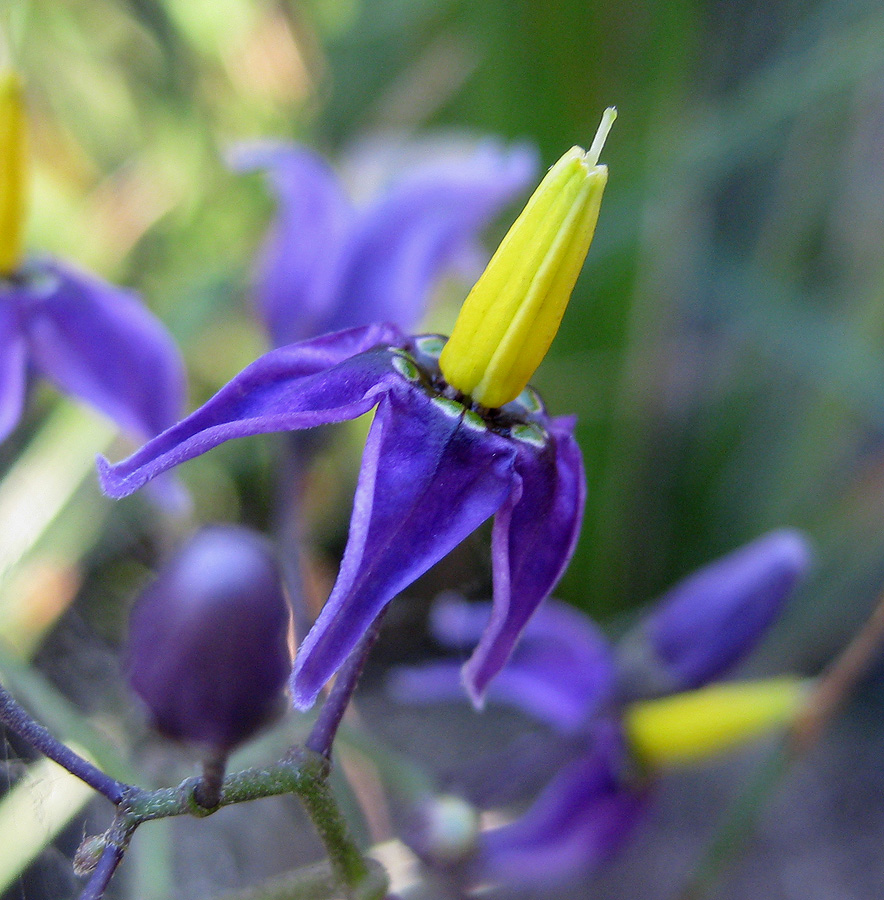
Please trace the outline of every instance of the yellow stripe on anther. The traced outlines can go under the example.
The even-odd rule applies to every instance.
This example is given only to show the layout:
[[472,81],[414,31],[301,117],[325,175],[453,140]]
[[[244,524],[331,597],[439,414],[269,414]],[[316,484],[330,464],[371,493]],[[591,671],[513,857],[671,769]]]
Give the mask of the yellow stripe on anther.
[[10,275],[20,267],[23,255],[23,240],[27,199],[26,171],[27,163],[27,134],[22,82],[14,70],[0,74],[0,275]]
[[694,762],[751,741],[765,733],[791,724],[801,709],[807,690],[807,682],[796,678],[784,677],[762,681],[723,683],[659,699],[638,702],[631,705],[624,712],[624,726],[628,742],[639,761],[651,767],[658,768]]

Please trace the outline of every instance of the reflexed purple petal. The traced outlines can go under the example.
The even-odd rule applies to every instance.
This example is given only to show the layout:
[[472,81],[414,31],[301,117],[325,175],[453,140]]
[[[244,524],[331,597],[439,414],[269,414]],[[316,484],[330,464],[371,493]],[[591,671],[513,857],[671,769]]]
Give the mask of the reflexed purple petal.
[[564,418],[551,421],[551,439],[542,451],[529,444],[521,444],[516,460],[516,472],[521,484],[496,517],[492,537],[492,554],[494,570],[494,605],[491,621],[473,655],[464,668],[464,682],[475,704],[479,704],[490,681],[507,661],[522,630],[538,606],[552,591],[571,557],[578,537],[585,499],[585,481],[580,450],[573,436],[573,419]]
[[131,293],[56,262],[40,264],[41,274],[35,275],[33,294],[23,313],[31,357],[37,367],[63,390],[100,409],[125,430],[146,438],[173,424],[181,413],[184,397],[184,368],[178,349],[159,321]]
[[640,626],[648,646],[659,666],[663,667],[670,690],[681,690],[699,686],[720,675],[746,655],[758,642],[780,613],[787,598],[808,569],[810,562],[810,548],[802,534],[792,530],[778,530],[770,533],[701,569],[677,585],[661,598]]
[[[593,718],[611,698],[614,684],[614,660],[610,643],[589,618],[563,603],[549,598],[538,610],[526,627],[509,663],[488,687],[488,697],[503,697],[505,692],[524,709],[566,733],[573,731]],[[529,678],[535,686],[529,689],[526,684],[518,685],[513,678],[520,674],[523,682]],[[511,671],[505,683],[499,686],[500,679]]]
[[294,430],[355,418],[375,406],[392,381],[402,381],[392,365],[393,353],[384,346],[402,338],[396,330],[387,326],[369,326],[274,350],[255,361],[195,412],[147,444],[129,458],[113,466],[99,457],[99,475],[104,492],[115,499],[128,495],[159,474],[232,438],[277,431]]
[[346,548],[336,584],[320,615],[297,654],[293,679],[295,705],[307,708],[381,610],[396,595],[448,553],[500,507],[511,490],[514,452],[511,442],[473,424],[430,399],[420,388],[407,388],[405,392],[388,394],[378,407],[365,448]]
[[425,163],[406,174],[358,218],[341,261],[340,279],[337,290],[339,302],[326,327],[335,329],[377,321],[390,321],[409,331],[423,315],[434,281],[474,248],[480,230],[533,179],[537,161],[533,151],[523,146],[507,149],[489,141],[478,145],[473,153],[457,162]]
[[472,647],[477,643],[488,624],[491,614],[491,603],[471,603],[455,592],[448,592],[437,597],[430,611],[429,620],[429,630],[434,639],[442,645],[454,649],[462,649]]
[[[230,157],[231,166],[240,171],[264,169],[278,201],[277,214],[265,240],[256,274],[256,298],[275,347],[302,340],[333,329],[326,327],[340,298],[336,291],[342,249],[353,213],[335,174],[322,158],[304,148],[280,143],[261,143],[236,147]],[[366,323],[371,320],[346,322],[342,327]]]
[[646,808],[647,794],[625,787],[617,777],[617,759],[612,759],[608,748],[596,748],[560,771],[526,813],[513,823],[482,835],[477,868],[482,876],[516,885],[552,885],[565,882],[604,863],[624,842]]
[[25,393],[26,347],[20,328],[13,292],[3,288],[0,292],[0,441],[4,440],[19,422],[22,412]]
[[[486,694],[487,700],[515,706],[564,733],[573,732],[585,724],[611,696],[614,670],[613,655],[608,641],[589,619],[566,604],[551,599],[541,606],[525,628],[510,660],[492,681]],[[464,694],[455,662],[434,662],[418,667],[396,669],[389,684],[393,695],[404,702],[424,703],[458,699]],[[491,604],[469,604],[457,595],[443,595],[431,611],[431,631],[437,639],[456,648],[471,646],[479,640],[491,617]]]
[[393,698],[402,703],[421,705],[441,702],[462,701],[466,698],[460,676],[461,664],[452,660],[432,661],[418,666],[399,666],[392,670],[387,682],[388,691]]

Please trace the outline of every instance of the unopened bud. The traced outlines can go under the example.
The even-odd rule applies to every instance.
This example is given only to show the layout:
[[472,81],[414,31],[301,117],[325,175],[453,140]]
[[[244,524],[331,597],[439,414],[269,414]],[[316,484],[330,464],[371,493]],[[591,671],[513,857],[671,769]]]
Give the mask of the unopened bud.
[[479,828],[478,814],[474,807],[459,797],[452,795],[441,795],[425,799],[416,812],[408,842],[420,856],[443,865],[460,863],[475,851]]
[[135,693],[144,701],[155,728],[167,737],[196,744],[223,753],[244,741],[282,709],[283,690],[292,666],[288,643],[289,609],[282,590],[277,563],[266,541],[246,528],[220,526],[203,529],[177,554],[139,598],[131,613],[128,658],[128,679]]

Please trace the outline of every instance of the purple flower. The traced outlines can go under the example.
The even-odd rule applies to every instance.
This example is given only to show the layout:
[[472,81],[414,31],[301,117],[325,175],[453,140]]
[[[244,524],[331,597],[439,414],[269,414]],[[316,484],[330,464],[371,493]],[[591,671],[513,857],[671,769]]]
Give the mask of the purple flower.
[[434,282],[466,255],[477,256],[476,235],[531,182],[537,163],[535,151],[523,144],[508,148],[488,139],[454,158],[430,159],[408,167],[367,205],[357,208],[326,161],[305,148],[283,143],[263,143],[239,147],[232,156],[232,165],[241,171],[264,170],[278,201],[278,211],[264,244],[255,278],[258,308],[276,347],[325,333],[377,322],[392,322],[408,332],[418,325]]
[[163,327],[130,291],[117,288],[55,260],[32,261],[11,277],[0,278],[0,440],[8,436],[21,417],[24,403],[27,366],[32,365],[62,390],[89,403],[115,421],[124,430],[146,439],[177,421],[184,399],[184,369],[178,350]]
[[[481,833],[471,862],[470,877],[479,880],[490,878],[513,884],[548,884],[567,880],[604,862],[626,839],[648,805],[650,782],[639,770],[630,749],[624,717],[641,686],[657,695],[707,685],[755,648],[809,565],[809,549],[801,533],[783,530],[770,533],[698,571],[667,593],[626,640],[612,648],[589,619],[558,601],[548,599],[527,626],[521,642],[489,690],[488,699],[516,707],[551,726],[558,736],[578,740],[578,753],[554,775],[527,811],[510,825]],[[424,703],[455,699],[461,691],[456,666],[444,661],[394,671],[389,687],[399,700]],[[458,649],[480,630],[490,612],[488,603],[472,604],[448,597],[436,603],[431,616],[431,631],[441,644]],[[795,691],[790,683],[783,690],[790,699]],[[770,721],[781,714],[778,705]]]
[[112,497],[125,497],[155,476],[231,438],[260,433],[297,430],[352,419],[376,408],[364,453],[346,547],[338,578],[323,610],[298,652],[292,683],[296,706],[307,708],[386,604],[493,515],[492,547],[495,593],[493,613],[464,672],[465,685],[476,703],[504,664],[529,618],[558,581],[572,553],[578,535],[585,494],[581,456],[573,435],[573,418],[550,418],[533,389],[528,388],[513,402],[490,412],[453,399],[439,372],[438,358],[446,339],[434,335],[407,339],[394,326],[370,326],[341,332],[272,351],[249,366],[202,407],[117,466],[98,461],[103,489]]
[[239,527],[217,526],[202,529],[179,551],[138,598],[130,617],[127,668],[130,685],[147,707],[153,726],[165,736],[226,753],[245,740],[283,707],[282,693],[292,665],[288,639],[289,609],[281,587],[279,569],[269,546],[258,534]]
[[617,724],[609,719],[598,722],[588,741],[588,749],[556,773],[526,813],[507,825],[482,833],[471,869],[475,877],[517,885],[546,887],[567,882],[579,873],[595,870],[618,851],[647,810],[650,796],[647,781],[629,775],[628,752]]
[[[567,604],[549,599],[529,621],[511,658],[490,685],[487,694],[488,701],[519,708],[563,734],[579,733],[591,724],[593,718],[611,702],[614,688],[614,659],[610,643],[592,621]],[[388,687],[395,698],[408,704],[463,700],[459,663],[446,658],[415,667],[400,667],[391,673]],[[492,611],[489,603],[469,603],[455,594],[441,596],[431,611],[430,628],[435,639],[444,646],[458,650],[474,644],[487,626]]]

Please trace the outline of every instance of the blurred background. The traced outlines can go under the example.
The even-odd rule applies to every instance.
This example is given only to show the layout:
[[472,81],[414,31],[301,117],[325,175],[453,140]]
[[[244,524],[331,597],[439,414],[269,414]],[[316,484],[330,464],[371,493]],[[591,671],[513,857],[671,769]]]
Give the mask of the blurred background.
[[[388,136],[422,139],[424,151],[455,133],[532,142],[546,167],[571,145],[590,141],[604,106],[615,105],[620,115],[603,154],[611,173],[597,235],[560,334],[534,381],[554,414],[577,413],[590,490],[579,550],[557,593],[615,630],[679,576],[769,529],[790,524],[810,533],[818,555],[815,573],[753,665],[754,671],[818,671],[868,614],[884,577],[884,67],[884,7],[876,0],[304,0],[5,0],[0,22],[10,55],[27,80],[34,164],[28,246],[68,258],[140,293],[178,339],[188,362],[191,406],[199,403],[266,348],[249,301],[250,268],[273,208],[260,177],[231,175],[222,159],[232,142],[257,137],[290,137],[327,153],[360,186],[359,149]],[[111,426],[45,387],[36,388],[25,424],[0,449],[0,670],[23,701],[118,772],[129,766],[133,724],[116,663],[128,603],[174,537],[142,497],[115,504],[100,496],[92,471],[95,452],[127,453]],[[252,439],[224,446],[183,469],[198,521],[241,521],[267,530],[274,485],[272,445]],[[319,595],[346,537],[359,425],[331,447],[314,475],[310,509]],[[8,898],[70,896],[74,880],[63,872],[85,826],[78,820],[49,861],[21,876],[22,860],[13,863]],[[454,280],[442,285],[427,330],[447,330],[469,285]],[[409,613],[394,612],[382,652],[402,656]],[[142,875],[138,897],[191,896]],[[6,742],[6,767],[12,779],[22,747]],[[480,539],[469,565],[488,565]],[[511,213],[489,232],[488,247],[502,234]],[[881,716],[871,689],[863,716]]]

